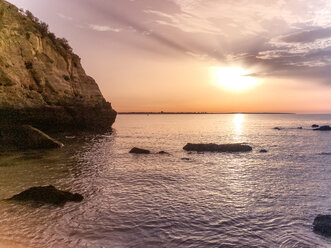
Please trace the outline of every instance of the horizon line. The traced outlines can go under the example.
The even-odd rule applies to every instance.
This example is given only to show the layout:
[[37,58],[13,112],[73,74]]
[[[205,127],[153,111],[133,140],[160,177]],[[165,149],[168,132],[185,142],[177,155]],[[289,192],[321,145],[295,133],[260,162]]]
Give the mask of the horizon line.
[[151,111],[136,111],[138,112],[132,111],[128,111],[130,112],[118,112],[119,115],[132,114],[161,114],[159,115],[166,114],[225,114],[262,114],[260,115],[267,114],[280,114],[293,115],[298,113],[284,112],[185,112],[187,111],[180,112],[182,111],[176,112],[169,112],[161,111],[157,112]]

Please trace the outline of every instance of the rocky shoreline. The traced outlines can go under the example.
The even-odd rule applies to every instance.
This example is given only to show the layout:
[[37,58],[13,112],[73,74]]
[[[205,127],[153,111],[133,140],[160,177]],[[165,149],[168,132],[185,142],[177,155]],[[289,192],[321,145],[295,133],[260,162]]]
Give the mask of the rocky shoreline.
[[117,113],[111,108],[111,104],[105,101],[96,105],[81,104],[71,105],[47,106],[35,108],[23,108],[19,109],[11,108],[6,108],[0,109],[0,127],[12,126],[12,124],[19,125],[31,125],[41,129],[54,131],[75,130],[105,131],[110,130],[112,125],[115,121]]

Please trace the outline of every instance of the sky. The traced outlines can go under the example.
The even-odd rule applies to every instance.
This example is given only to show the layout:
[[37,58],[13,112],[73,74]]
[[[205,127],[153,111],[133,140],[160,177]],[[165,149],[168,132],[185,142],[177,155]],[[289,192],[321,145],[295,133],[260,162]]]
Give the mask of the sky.
[[8,0],[18,7],[30,10],[35,15],[50,25],[50,30],[58,36],[67,38],[74,50],[82,59],[82,63],[87,73],[95,79],[105,97],[117,111],[191,111],[214,112],[284,112],[307,113],[331,113],[331,1],[325,0],[143,0]]

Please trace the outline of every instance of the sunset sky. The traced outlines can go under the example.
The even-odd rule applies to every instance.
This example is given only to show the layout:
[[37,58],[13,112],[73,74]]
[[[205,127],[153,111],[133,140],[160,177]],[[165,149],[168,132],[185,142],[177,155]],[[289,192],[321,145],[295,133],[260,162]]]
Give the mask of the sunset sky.
[[331,113],[331,0],[325,0],[183,0],[9,0],[20,8],[28,9],[35,15],[49,24],[50,30],[60,37],[66,37],[76,53],[80,56],[87,73],[96,79],[105,98],[110,101],[117,111],[180,111],[235,112],[285,112],[308,113]]

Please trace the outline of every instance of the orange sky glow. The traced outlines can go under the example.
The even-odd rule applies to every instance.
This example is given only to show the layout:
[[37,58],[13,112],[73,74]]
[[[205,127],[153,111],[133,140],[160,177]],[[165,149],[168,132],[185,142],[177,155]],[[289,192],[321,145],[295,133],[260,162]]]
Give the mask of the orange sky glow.
[[66,37],[77,54],[82,58],[82,63],[87,73],[96,79],[105,98],[110,101],[115,109],[120,112],[135,111],[231,112],[284,112],[307,113],[331,113],[331,2],[327,0],[305,1],[294,0],[284,1],[239,0],[237,1],[217,0],[76,0],[9,0],[20,8],[28,9],[35,15],[49,24],[50,30],[60,37]]

